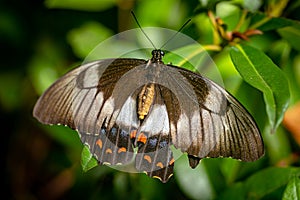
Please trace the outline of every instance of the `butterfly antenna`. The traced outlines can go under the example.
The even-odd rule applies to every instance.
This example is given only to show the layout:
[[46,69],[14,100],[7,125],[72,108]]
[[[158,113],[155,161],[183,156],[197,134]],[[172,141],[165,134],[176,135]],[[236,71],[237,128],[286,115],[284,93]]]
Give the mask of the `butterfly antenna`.
[[133,11],[131,11],[131,13],[133,16],[133,17],[135,20],[140,29],[145,36],[154,48],[155,49],[156,49],[155,45],[153,43],[146,33],[144,31],[138,21],[136,16],[135,15]]
[[188,19],[176,33],[163,44],[160,49],[162,49],[165,45],[166,47],[166,44],[172,40],[172,39],[176,37],[178,33],[180,33],[185,26],[192,20],[190,19]]

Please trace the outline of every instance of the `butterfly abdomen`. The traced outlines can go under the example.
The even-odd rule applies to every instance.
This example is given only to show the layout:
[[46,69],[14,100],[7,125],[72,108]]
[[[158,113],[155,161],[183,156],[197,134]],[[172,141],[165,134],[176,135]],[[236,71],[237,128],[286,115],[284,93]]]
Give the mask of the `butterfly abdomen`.
[[139,92],[138,101],[138,113],[139,119],[143,120],[145,117],[149,112],[151,106],[154,100],[155,91],[155,87],[153,83],[145,85],[144,85],[140,93]]

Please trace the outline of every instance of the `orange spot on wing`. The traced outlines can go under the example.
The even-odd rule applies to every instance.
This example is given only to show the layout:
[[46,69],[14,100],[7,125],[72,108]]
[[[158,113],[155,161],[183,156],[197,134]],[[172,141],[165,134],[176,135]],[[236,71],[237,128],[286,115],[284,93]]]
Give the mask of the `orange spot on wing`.
[[138,130],[132,130],[130,134],[130,137],[131,139],[136,137],[137,131]]
[[145,144],[147,140],[147,136],[143,133],[142,133],[138,136],[137,141],[140,142],[141,142]]
[[169,163],[169,165],[171,165],[175,162],[174,158],[172,158]]
[[119,148],[118,153],[125,152],[128,150],[124,147],[120,147],[122,148]]
[[100,148],[101,150],[103,146],[103,144],[101,138],[100,140],[99,138],[96,142],[96,146],[97,144]]
[[163,164],[160,162],[159,161],[156,165],[157,167],[164,168]]
[[105,152],[105,153],[110,154],[112,153],[112,149],[108,148]]
[[152,160],[150,156],[148,155],[144,155],[144,159],[150,163],[152,162]]

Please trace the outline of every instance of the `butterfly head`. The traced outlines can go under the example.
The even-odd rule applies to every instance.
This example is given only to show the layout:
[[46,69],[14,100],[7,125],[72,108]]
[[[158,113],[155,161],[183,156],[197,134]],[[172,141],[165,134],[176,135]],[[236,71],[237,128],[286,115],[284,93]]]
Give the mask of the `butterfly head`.
[[164,52],[163,51],[159,49],[156,49],[152,51],[152,56],[151,61],[154,63],[163,63],[162,59],[164,55]]

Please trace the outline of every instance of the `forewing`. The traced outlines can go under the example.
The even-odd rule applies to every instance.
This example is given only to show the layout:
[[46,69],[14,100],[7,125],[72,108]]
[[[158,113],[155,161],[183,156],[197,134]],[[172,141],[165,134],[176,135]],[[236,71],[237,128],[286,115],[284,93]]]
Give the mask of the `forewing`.
[[[126,98],[119,99],[118,96],[113,96],[113,92],[116,84],[123,75],[138,65],[145,64],[145,60],[131,59],[108,59],[85,64],[75,69],[65,75],[57,81],[40,97],[35,106],[33,114],[40,122],[47,124],[63,124],[77,130],[83,143],[89,146],[91,152],[96,156],[100,163],[109,163],[113,164],[126,163],[132,159],[133,153],[132,144],[130,138],[130,133],[134,128],[137,129],[137,120],[131,113],[136,112],[135,102],[131,100],[132,90],[128,88],[122,91]],[[127,117],[126,124],[119,123]],[[130,113],[125,116],[124,113]]]
[[[200,109],[200,113],[194,113],[194,120],[191,125],[196,124],[200,125],[197,134],[197,138],[193,140],[187,151],[188,155],[195,156],[190,158],[190,163],[197,161],[194,157],[203,158],[206,157],[230,157],[246,161],[254,161],[260,158],[264,153],[264,147],[261,135],[257,126],[251,115],[248,112],[235,98],[222,88],[210,80],[199,75],[185,70],[180,70],[180,73],[185,76],[193,87],[195,92],[198,97],[198,101]],[[202,90],[206,87],[205,91]]]
[[168,88],[170,94],[163,97],[165,99],[172,99],[174,106],[167,104],[170,122],[170,132],[172,136],[172,142],[175,147],[189,154],[190,165],[194,167],[198,164],[199,160],[206,157],[230,157],[246,161],[254,161],[260,158],[264,153],[263,141],[258,128],[254,120],[244,107],[231,95],[225,90],[210,80],[202,76],[189,71],[172,66],[164,66],[168,70],[161,70],[161,84]]

